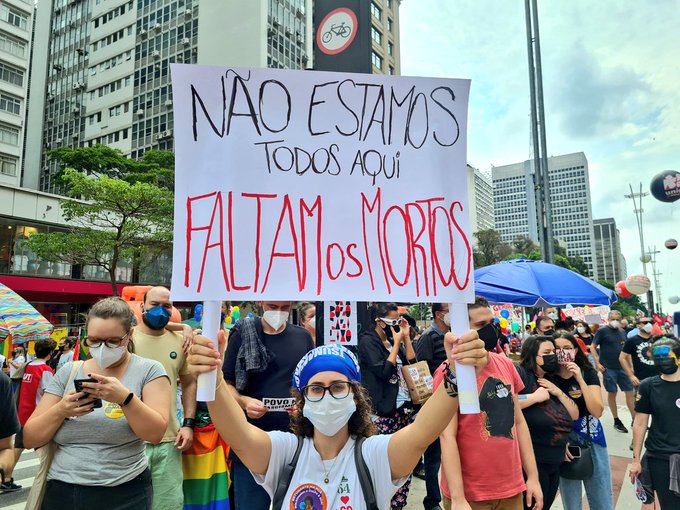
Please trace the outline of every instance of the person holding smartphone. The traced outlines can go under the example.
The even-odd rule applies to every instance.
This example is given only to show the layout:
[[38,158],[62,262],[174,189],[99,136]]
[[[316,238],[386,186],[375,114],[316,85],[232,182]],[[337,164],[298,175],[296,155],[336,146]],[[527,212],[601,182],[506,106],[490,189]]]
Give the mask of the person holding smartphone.
[[656,494],[661,510],[674,510],[680,508],[680,499],[677,476],[672,476],[680,466],[680,430],[677,426],[680,422],[680,342],[671,338],[663,338],[652,344],[651,353],[655,365],[661,374],[643,380],[639,386],[633,430],[634,451],[630,471],[631,482],[635,484],[635,480],[642,472],[641,452],[643,440],[646,448],[645,457],[651,483],[651,488]]
[[[377,415],[374,420],[380,434],[392,434],[413,422],[415,411],[400,367],[416,362],[416,356],[411,339],[408,322],[398,314],[398,306],[394,303],[375,303],[369,308],[370,317],[376,328],[361,333],[358,350],[362,381],[369,394]],[[411,478],[409,478],[393,497],[391,508],[401,509],[406,505]]]
[[[86,324],[87,332],[86,343],[93,358],[83,362],[70,362],[58,370],[36,409],[24,427],[24,444],[26,448],[38,448],[53,440],[57,447],[47,475],[47,481],[42,510],[107,508],[107,510],[150,509],[153,498],[151,479],[143,441],[160,442],[167,427],[170,404],[170,389],[169,380],[161,363],[134,355],[131,338],[136,319],[128,304],[119,297],[111,297],[99,301],[89,311]],[[73,363],[82,363],[75,375],[75,380],[92,379],[97,382],[81,382],[82,391],[75,391],[75,381],[69,384]],[[96,400],[101,400],[103,406],[95,407]]]
[[518,400],[528,426],[538,469],[539,481],[543,494],[543,510],[550,509],[559,488],[560,468],[565,458],[565,450],[574,420],[578,418],[578,408],[573,400],[555,385],[550,378],[559,368],[558,358],[553,338],[549,336],[531,336],[524,342],[521,353],[520,364],[516,368],[525,386],[518,394]]
[[[603,413],[604,407],[599,377],[596,371],[580,348],[574,336],[566,331],[558,331],[553,336],[556,348],[562,359],[552,381],[575,402],[579,410],[578,419],[573,422],[573,429],[569,438],[570,446],[590,446],[593,462],[593,476],[587,480],[572,480],[561,477],[559,489],[564,510],[582,510],[582,488],[584,486],[590,510],[612,510],[614,505],[609,457],[603,427],[599,420]],[[572,454],[568,450],[565,461],[571,461]]]

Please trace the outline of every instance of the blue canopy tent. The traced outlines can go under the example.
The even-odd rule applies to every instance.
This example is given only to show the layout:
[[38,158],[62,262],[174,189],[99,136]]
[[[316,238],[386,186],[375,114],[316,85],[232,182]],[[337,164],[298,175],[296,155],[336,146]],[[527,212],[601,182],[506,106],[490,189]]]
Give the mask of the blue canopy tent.
[[523,259],[515,259],[484,267],[475,270],[475,287],[476,295],[481,296],[494,303],[507,303],[517,305],[535,307],[560,306],[570,304],[605,305],[610,306],[618,299],[613,291],[577,273],[562,267],[540,261],[534,261]]

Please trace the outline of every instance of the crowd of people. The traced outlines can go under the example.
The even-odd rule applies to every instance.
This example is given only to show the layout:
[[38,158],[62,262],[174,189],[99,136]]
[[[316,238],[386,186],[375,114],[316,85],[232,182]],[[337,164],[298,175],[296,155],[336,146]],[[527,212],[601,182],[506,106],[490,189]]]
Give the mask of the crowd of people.
[[[201,486],[200,500],[211,508],[381,509],[406,507],[413,473],[425,480],[424,510],[549,509],[559,496],[566,510],[581,510],[584,491],[590,510],[614,510],[614,501],[606,435],[600,419],[605,411],[603,384],[616,432],[629,433],[617,410],[617,392],[623,391],[632,417],[631,480],[645,503],[656,501],[662,510],[680,509],[680,342],[669,332],[654,331],[652,318],[641,316],[626,324],[618,311],[611,311],[606,324],[597,329],[547,308],[535,321],[535,328],[505,337],[487,301],[480,297],[468,306],[469,331],[452,334],[449,305],[433,303],[431,323],[421,331],[414,320],[394,303],[372,303],[355,348],[323,344],[316,336],[316,307],[307,303],[296,306],[298,326],[291,323],[293,302],[267,301],[260,303],[260,316],[240,318],[232,329],[220,331],[217,342],[170,320],[173,308],[168,289],[154,286],[139,303],[130,304],[117,297],[102,299],[91,308],[87,317],[87,360],[74,355],[77,339],[68,337],[57,346],[52,340],[36,341],[32,360],[18,348],[7,364],[10,374],[0,374],[0,466],[3,491],[19,490],[11,474],[24,448],[37,448],[45,474],[43,483],[34,484],[28,501],[35,508],[194,509],[196,484],[184,482],[198,469],[200,478],[221,481]],[[455,361],[475,367],[481,414],[460,413]],[[409,365],[425,361],[429,370],[432,394],[424,404],[414,398],[407,378]],[[213,371],[217,374],[216,399],[211,402],[196,402],[196,376]],[[198,467],[188,454],[205,452],[206,437],[224,447],[213,465]],[[213,477],[221,469],[229,469],[230,477]],[[502,471],[489,464],[502,462]]]

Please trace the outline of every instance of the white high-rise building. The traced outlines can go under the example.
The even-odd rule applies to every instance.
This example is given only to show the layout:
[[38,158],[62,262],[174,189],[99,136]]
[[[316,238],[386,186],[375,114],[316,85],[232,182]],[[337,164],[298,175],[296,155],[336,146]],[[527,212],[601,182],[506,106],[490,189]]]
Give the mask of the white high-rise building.
[[33,21],[33,2],[26,0],[0,0],[0,183],[16,187],[20,186],[21,170],[23,165],[22,154],[26,129],[24,120],[26,114],[29,78],[29,65],[31,36]]
[[[37,6],[35,38],[43,43],[36,46],[33,59],[29,116],[24,187],[59,193],[59,184],[54,178],[57,168],[46,155],[49,150],[64,146],[73,147],[103,144],[113,147],[134,158],[140,158],[147,149],[173,149],[173,123],[170,63],[183,63],[247,67],[304,68],[311,64],[312,46],[312,0],[41,0]],[[23,0],[6,0],[21,5]]]
[[[568,256],[580,256],[586,263],[592,276],[597,275],[597,260],[595,256],[595,249],[591,202],[589,186],[588,162],[583,152],[548,158],[549,181],[552,213],[553,236],[566,243]],[[492,168],[492,174],[495,216],[495,227],[505,242],[512,242],[517,236],[525,235],[537,242],[538,238],[536,207],[533,178],[533,159],[524,162]]]
[[482,230],[494,229],[494,213],[493,188],[491,178],[478,169],[467,164],[467,171],[468,204],[470,219],[470,226],[472,233]]

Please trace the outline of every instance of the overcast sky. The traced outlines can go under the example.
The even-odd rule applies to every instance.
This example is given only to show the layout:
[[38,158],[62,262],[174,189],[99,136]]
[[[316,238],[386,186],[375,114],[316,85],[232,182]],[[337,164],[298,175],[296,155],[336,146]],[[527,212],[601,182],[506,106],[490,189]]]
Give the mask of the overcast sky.
[[[630,184],[648,191],[651,178],[662,170],[680,170],[680,0],[622,1],[567,0],[538,2],[546,116],[548,155],[556,155],[584,151],[589,163],[593,218],[614,217],[621,232],[622,249],[630,274],[642,272],[639,239],[631,200],[624,198]],[[469,112],[468,162],[485,171],[495,166],[523,161],[532,157],[524,0],[404,0],[401,5],[401,62],[403,75],[463,78],[472,79]],[[667,238],[680,238],[680,205],[660,203],[650,195],[643,201],[645,245],[656,246],[665,312],[679,307],[668,304],[669,296],[680,294],[680,247],[672,252],[663,247]]]

